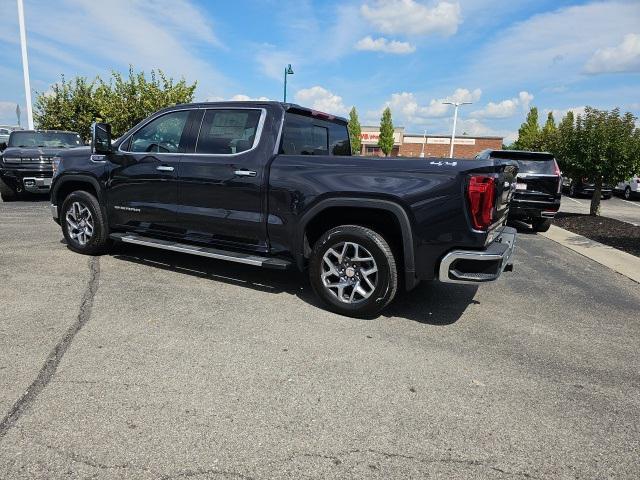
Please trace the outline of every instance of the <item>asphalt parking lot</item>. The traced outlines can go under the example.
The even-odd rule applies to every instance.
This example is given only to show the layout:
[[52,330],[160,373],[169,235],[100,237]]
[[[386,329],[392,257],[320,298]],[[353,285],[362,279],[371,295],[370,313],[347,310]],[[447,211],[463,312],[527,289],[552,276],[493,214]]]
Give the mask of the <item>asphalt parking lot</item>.
[[[627,200],[614,196],[612,198],[601,201],[601,215],[609,217],[635,225],[640,227],[640,200],[635,199]],[[589,214],[591,199],[587,197],[573,198],[563,194],[561,202],[560,212]]]
[[304,277],[294,272],[275,272],[130,246],[117,248],[111,255],[93,258],[76,255],[65,247],[59,227],[50,219],[47,201],[0,204],[0,419],[0,478],[254,479],[263,478],[638,478],[640,474],[640,285],[538,235],[522,233],[515,253],[515,271],[481,287],[425,284],[399,298],[383,316],[374,320],[354,320],[320,310]]

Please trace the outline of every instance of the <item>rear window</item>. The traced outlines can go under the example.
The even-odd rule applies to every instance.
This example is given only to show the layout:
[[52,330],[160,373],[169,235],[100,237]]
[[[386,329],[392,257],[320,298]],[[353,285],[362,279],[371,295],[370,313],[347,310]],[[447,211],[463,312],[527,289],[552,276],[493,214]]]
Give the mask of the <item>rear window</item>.
[[349,135],[346,125],[322,120],[294,113],[286,113],[280,150],[280,154],[291,155],[350,155]]
[[490,158],[512,160],[516,161],[518,165],[518,173],[545,174],[553,175],[556,173],[554,159],[553,155],[547,153],[525,152],[503,151],[495,151],[490,154]]

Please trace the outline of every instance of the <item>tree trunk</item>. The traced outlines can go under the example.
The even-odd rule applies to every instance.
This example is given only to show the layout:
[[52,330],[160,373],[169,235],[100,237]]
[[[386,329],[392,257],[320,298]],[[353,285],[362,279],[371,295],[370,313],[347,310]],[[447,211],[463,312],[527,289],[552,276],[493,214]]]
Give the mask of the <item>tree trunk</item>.
[[595,187],[591,201],[590,210],[590,216],[599,216],[600,212],[602,185],[602,179],[599,175],[595,180]]

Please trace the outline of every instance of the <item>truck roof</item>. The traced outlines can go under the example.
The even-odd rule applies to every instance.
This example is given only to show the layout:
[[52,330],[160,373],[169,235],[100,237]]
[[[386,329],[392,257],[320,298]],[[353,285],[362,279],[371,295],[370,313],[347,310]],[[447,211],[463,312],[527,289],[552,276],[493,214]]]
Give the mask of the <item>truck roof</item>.
[[258,108],[268,106],[274,106],[281,108],[285,111],[297,112],[306,115],[312,116],[331,121],[347,124],[348,120],[343,117],[315,110],[292,103],[288,103],[276,101],[267,101],[251,100],[243,101],[238,100],[234,101],[198,102],[186,104],[180,104],[163,109],[155,113],[169,111],[178,107],[213,108],[214,107],[249,107]]

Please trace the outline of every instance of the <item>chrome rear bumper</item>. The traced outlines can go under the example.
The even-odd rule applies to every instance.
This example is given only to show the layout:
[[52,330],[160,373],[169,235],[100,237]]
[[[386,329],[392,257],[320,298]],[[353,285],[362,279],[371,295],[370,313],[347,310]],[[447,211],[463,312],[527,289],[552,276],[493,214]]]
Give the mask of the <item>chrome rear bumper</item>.
[[500,276],[502,272],[512,270],[512,266],[509,262],[514,250],[516,241],[516,228],[506,227],[485,250],[454,250],[445,255],[440,263],[438,279],[442,282],[449,283],[470,284],[494,281]]

